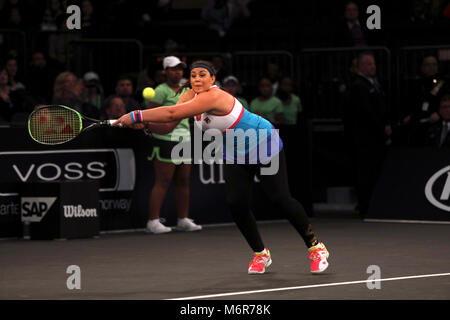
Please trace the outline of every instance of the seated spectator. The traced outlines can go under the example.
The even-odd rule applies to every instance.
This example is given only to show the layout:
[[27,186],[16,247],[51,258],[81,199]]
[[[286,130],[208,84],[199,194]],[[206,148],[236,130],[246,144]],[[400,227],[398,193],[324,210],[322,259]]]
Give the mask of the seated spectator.
[[17,29],[25,31],[27,26],[26,23],[27,20],[25,14],[27,10],[24,10],[25,6],[23,2],[18,0],[7,0],[6,3],[3,3],[3,7],[0,14],[0,23],[2,28],[9,29]]
[[202,17],[206,22],[210,29],[216,31],[219,37],[222,38],[225,36],[233,24],[237,19],[246,18],[250,15],[249,11],[247,7],[247,1],[239,0],[209,0],[205,7],[202,10]]
[[144,88],[149,87],[155,88],[155,82],[152,78],[151,73],[151,69],[152,68],[148,67],[147,68],[139,72],[138,76],[137,77],[136,91],[138,92],[142,92]]
[[18,64],[16,58],[9,58],[6,63],[6,68],[8,75],[8,81],[10,88],[10,90],[14,91],[16,90],[25,89],[25,85],[18,80],[17,78],[18,68]]
[[85,88],[82,80],[78,79],[76,75],[70,72],[63,72],[57,76],[54,85],[54,93],[52,103],[55,104],[65,105],[78,111],[84,115],[94,118],[99,118],[99,112],[96,107],[91,104],[87,102],[87,98],[85,96]]
[[[134,92],[133,87],[133,83],[131,78],[123,74],[118,80],[116,84],[115,91],[115,96],[118,96],[122,98],[126,106],[128,112],[134,110],[139,109],[140,105],[138,101],[136,101],[133,97]],[[111,95],[105,99],[104,106],[108,105],[109,101],[112,97]]]
[[58,30],[58,27],[56,22],[56,18],[62,14],[64,13],[60,0],[47,0],[47,6],[45,10],[41,26],[41,30],[44,31],[54,31]]
[[61,68],[66,66],[67,57],[66,56],[66,50],[69,43],[70,42],[81,38],[80,34],[74,30],[70,30],[70,33],[67,27],[67,14],[62,14],[56,17],[56,23],[58,27],[58,32],[53,33],[49,36],[48,40],[49,46],[49,57]]
[[212,58],[211,62],[212,62],[216,77],[216,83],[218,86],[222,86],[224,78],[228,76],[230,74],[229,73],[226,68],[226,67],[223,56],[217,55]]
[[428,133],[426,139],[426,145],[429,146],[450,148],[450,93],[445,93],[447,94],[443,95],[440,101],[439,111],[438,112],[441,120],[434,123],[429,126]]
[[291,78],[287,76],[285,76],[281,79],[277,95],[280,100],[282,101],[283,111],[277,119],[277,123],[288,125],[294,125],[297,123],[297,119],[298,113],[302,111],[302,107],[300,99],[297,95],[293,94],[293,82]]
[[9,122],[14,113],[21,112],[21,99],[18,92],[12,91],[8,83],[8,74],[5,68],[1,68],[0,71],[0,121]]
[[30,65],[27,71],[27,81],[26,85],[28,90],[29,90],[30,94],[43,101],[50,103],[52,99],[53,91],[53,83],[56,76],[54,71],[49,67],[46,58],[42,52],[37,51],[33,53]]
[[84,85],[86,89],[87,102],[91,104],[100,110],[103,104],[104,96],[104,91],[99,76],[94,72],[90,71],[90,72],[85,73],[83,77]]
[[274,124],[276,124],[276,116],[284,111],[280,99],[272,95],[272,81],[268,78],[264,77],[259,80],[258,86],[259,96],[255,98],[251,101],[249,110],[254,113],[260,115]]
[[81,3],[81,30],[83,34],[87,37],[93,37],[99,35],[99,32],[101,25],[98,20],[98,16],[91,0],[83,0]]
[[106,115],[106,119],[117,119],[121,117],[123,115],[127,113],[126,107],[124,102],[122,98],[118,96],[114,96],[109,99],[109,103],[106,106],[105,111]]
[[233,95],[233,96],[237,98],[238,101],[240,101],[244,108],[249,109],[249,105],[247,100],[241,96],[242,92],[242,88],[237,78],[231,75],[223,79],[223,84],[222,88],[226,91]]
[[266,72],[265,76],[272,82],[272,95],[276,96],[279,85],[279,83],[282,77],[282,73],[278,64],[274,62],[268,62],[266,66]]
[[360,23],[359,18],[359,9],[357,3],[350,1],[345,4],[344,15],[344,19],[337,25],[335,29],[334,40],[336,46],[351,47],[362,47],[368,45],[367,34],[368,34],[367,29],[364,23]]

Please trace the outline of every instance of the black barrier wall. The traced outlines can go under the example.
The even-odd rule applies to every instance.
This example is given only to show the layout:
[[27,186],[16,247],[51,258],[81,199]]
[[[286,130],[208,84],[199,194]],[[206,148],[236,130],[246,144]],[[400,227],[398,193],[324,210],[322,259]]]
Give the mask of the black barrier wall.
[[[88,131],[67,144],[55,146],[42,146],[31,140],[25,128],[0,128],[0,169],[1,173],[0,188],[0,237],[9,237],[22,236],[21,213],[21,190],[24,185],[38,183],[60,183],[90,181],[98,183],[100,231],[144,228],[148,218],[148,204],[150,192],[154,182],[153,171],[153,163],[147,159],[153,149],[151,139],[143,132],[130,129],[110,128]],[[222,164],[192,164],[190,187],[190,217],[200,224],[212,224],[232,221],[225,200],[225,183]],[[311,214],[311,207],[308,178],[304,171],[307,167],[308,158],[301,139],[292,139],[299,130],[294,126],[279,129],[286,149],[292,195],[303,203],[307,212]],[[258,220],[281,219],[277,211],[266,199],[256,182],[250,206]],[[168,225],[176,225],[176,210],[172,186],[163,204],[161,217],[166,219]],[[201,150],[208,144],[202,143]]]

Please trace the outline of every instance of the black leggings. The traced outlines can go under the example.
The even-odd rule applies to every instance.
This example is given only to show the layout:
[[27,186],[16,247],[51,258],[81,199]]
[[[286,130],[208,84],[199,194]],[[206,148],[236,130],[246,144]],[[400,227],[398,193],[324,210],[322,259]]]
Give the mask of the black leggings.
[[256,220],[249,207],[250,196],[255,174],[257,175],[264,193],[290,222],[301,236],[308,248],[316,244],[317,239],[313,231],[307,215],[302,205],[295,199],[291,196],[288,184],[285,155],[283,149],[279,154],[279,169],[277,173],[273,175],[260,175],[260,169],[266,165],[225,164],[225,175],[227,196],[227,200],[233,219],[241,232],[254,252],[258,252],[263,251],[265,247],[262,240],[256,225]]

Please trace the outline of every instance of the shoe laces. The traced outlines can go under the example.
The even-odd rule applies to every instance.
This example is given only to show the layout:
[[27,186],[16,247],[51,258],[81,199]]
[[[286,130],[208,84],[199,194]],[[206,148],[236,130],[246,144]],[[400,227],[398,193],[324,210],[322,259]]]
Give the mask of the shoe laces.
[[251,263],[252,265],[255,264],[261,263],[265,263],[267,258],[266,259],[267,255],[261,255],[255,254],[253,259]]

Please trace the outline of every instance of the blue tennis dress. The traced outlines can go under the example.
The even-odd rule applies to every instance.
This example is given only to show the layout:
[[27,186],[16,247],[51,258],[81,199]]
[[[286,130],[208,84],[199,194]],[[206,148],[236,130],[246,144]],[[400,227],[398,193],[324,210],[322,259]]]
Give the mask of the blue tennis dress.
[[195,124],[203,131],[209,133],[217,138],[221,138],[223,143],[223,154],[224,158],[228,163],[255,164],[267,163],[282,150],[283,144],[276,128],[267,120],[245,109],[234,96],[234,104],[232,109],[227,115],[214,115],[207,112],[195,116]]

